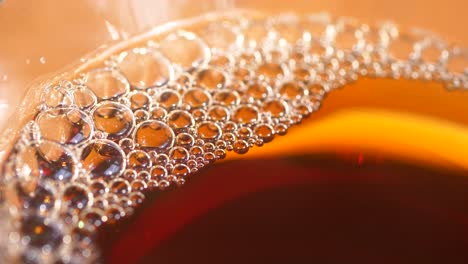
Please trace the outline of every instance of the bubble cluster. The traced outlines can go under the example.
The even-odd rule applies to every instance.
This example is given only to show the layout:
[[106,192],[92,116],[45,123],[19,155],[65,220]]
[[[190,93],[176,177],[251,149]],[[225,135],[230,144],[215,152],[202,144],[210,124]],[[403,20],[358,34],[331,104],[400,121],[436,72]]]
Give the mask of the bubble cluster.
[[166,189],[173,185],[183,185],[191,175],[218,159],[223,159],[229,151],[244,155],[252,146],[261,146],[287,133],[289,127],[318,110],[326,94],[361,77],[422,79],[441,82],[449,89],[468,88],[468,52],[461,48],[454,48],[437,38],[419,33],[399,31],[398,27],[389,23],[376,27],[358,23],[354,20],[311,15],[282,15],[271,17],[255,17],[240,12],[207,19],[191,32],[182,28],[155,38],[147,44],[113,54],[103,63],[104,67],[93,69],[74,80],[65,80],[44,88],[40,110],[26,126],[4,165],[5,178],[2,184],[9,195],[3,206],[12,207],[5,219],[13,224],[0,228],[0,235],[9,238],[7,246],[11,255],[7,258],[50,263],[90,263],[98,257],[98,250],[91,246],[93,233],[98,226],[115,223],[133,212],[134,208],[143,202],[147,192]]

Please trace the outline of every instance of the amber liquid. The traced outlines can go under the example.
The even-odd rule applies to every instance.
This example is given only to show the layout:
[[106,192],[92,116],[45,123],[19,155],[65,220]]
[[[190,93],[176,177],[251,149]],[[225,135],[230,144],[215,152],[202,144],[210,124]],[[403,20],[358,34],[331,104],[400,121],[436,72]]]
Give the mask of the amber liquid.
[[[466,163],[457,156],[458,151],[450,141],[455,138],[451,132],[444,137],[432,137],[427,131],[437,131],[448,122],[459,125],[466,124],[466,93],[449,93],[437,84],[411,81],[363,80],[332,93],[324,101],[323,108],[300,125],[291,129],[286,136],[277,138],[263,147],[252,149],[246,156],[230,155],[227,161],[217,163],[190,177],[184,187],[149,193],[149,197],[133,216],[117,224],[101,229],[98,238],[105,263],[468,263],[468,212],[466,191],[468,187]],[[356,108],[369,115],[367,119],[350,111]],[[439,153],[446,153],[444,160],[431,155],[434,150]],[[421,121],[420,117],[431,118],[434,122]],[[387,113],[399,113],[389,119]],[[338,125],[330,125],[335,120]],[[408,147],[407,142],[415,143]]]
[[331,154],[234,161],[213,166],[194,176],[184,188],[154,193],[131,219],[102,230],[99,241],[104,255],[105,263],[466,263],[468,259],[467,196],[468,178],[460,172],[445,170],[428,169],[362,153],[358,154]]

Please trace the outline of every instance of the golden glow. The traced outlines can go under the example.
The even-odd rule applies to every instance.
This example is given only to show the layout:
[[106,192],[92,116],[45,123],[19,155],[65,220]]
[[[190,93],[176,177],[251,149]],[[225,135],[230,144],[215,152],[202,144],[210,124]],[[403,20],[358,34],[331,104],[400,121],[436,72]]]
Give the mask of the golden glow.
[[377,80],[363,79],[356,83],[330,93],[323,101],[323,107],[300,125],[292,127],[285,137],[276,136],[274,141],[259,148],[253,148],[247,154],[242,156],[229,154],[227,159],[236,159],[273,156],[288,154],[311,154],[337,152],[361,152],[387,155],[393,158],[447,168],[468,170],[468,95],[467,91],[458,90],[449,92],[440,85],[435,83],[400,80]]

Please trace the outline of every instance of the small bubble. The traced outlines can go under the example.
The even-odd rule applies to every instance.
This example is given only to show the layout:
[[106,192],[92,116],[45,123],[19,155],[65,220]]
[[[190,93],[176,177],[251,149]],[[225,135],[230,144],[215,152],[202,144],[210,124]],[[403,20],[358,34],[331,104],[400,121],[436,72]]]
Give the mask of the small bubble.
[[40,56],[39,61],[41,64],[45,64],[46,62],[46,58],[45,57],[41,57]]
[[104,100],[113,99],[121,96],[127,93],[130,89],[130,85],[127,79],[119,72],[115,70],[108,68],[100,68],[87,73],[86,80],[86,86],[94,92],[94,93],[99,99]]
[[96,129],[108,134],[108,138],[112,140],[117,140],[122,138],[128,135],[133,128],[135,122],[134,117],[130,109],[124,105],[112,102],[103,102],[97,106],[94,110],[93,114],[93,118]]
[[164,85],[170,81],[173,77],[174,73],[173,69],[169,61],[159,53],[146,49],[143,48],[139,49],[134,49],[133,51],[123,52],[121,60],[119,63],[119,67],[130,82],[133,87],[137,89],[147,89],[153,87],[159,87]]
[[125,169],[124,154],[120,147],[116,144],[111,141],[107,140],[94,140],[89,143],[83,148],[81,156],[81,163],[84,169],[90,174],[92,178],[97,179],[101,178],[106,179],[110,179],[115,177],[121,174]]
[[127,157],[128,168],[138,171],[152,167],[151,166],[151,161],[150,156],[145,152],[140,150],[136,150],[131,152],[130,152]]
[[234,142],[233,149],[237,154],[244,154],[248,152],[249,148],[249,147],[248,143],[244,140],[241,140],[241,139]]
[[150,120],[144,122],[139,125],[135,132],[134,137],[135,142],[144,148],[154,149],[162,151],[168,149],[172,147],[174,143],[175,137],[174,133],[171,128],[164,123],[159,121],[154,121]]
[[157,100],[160,105],[161,106],[167,109],[171,109],[176,107],[180,102],[180,96],[177,92],[170,90],[164,90],[159,96],[158,100]]
[[218,139],[221,135],[221,130],[218,125],[212,122],[204,122],[200,123],[197,129],[198,134],[201,139],[206,140],[214,140]]
[[80,185],[72,184],[68,186],[67,186],[63,194],[63,195],[62,199],[68,209],[74,210],[78,212],[86,208],[91,203],[92,194],[88,191],[86,187]]

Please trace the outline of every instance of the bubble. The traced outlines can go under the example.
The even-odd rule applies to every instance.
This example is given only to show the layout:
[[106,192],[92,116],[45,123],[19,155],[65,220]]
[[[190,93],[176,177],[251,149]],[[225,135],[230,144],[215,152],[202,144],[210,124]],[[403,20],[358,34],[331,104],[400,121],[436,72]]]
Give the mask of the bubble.
[[220,71],[215,69],[205,69],[200,71],[199,71],[196,76],[196,81],[197,85],[203,88],[211,90],[223,88],[226,82],[226,78],[223,72]]
[[109,206],[105,213],[107,213],[106,214],[108,218],[108,223],[110,224],[114,224],[125,216],[125,212],[120,206],[116,205],[112,205],[110,206]]
[[286,115],[288,111],[288,106],[284,101],[276,99],[272,99],[267,101],[263,104],[263,111],[271,114],[272,117],[277,118],[282,117]]
[[311,55],[315,57],[324,57],[326,55],[327,51],[326,45],[325,47],[324,45],[317,43],[316,43],[312,45],[311,46],[308,50]]
[[456,47],[451,48],[447,55],[448,55],[446,65],[447,70],[453,74],[451,75],[460,75],[464,73],[467,73],[464,75],[468,75],[468,50],[455,46]]
[[264,83],[253,83],[249,85],[248,86],[244,94],[250,98],[257,100],[262,100],[268,97],[272,92],[270,86]]
[[224,50],[229,50],[234,49],[241,46],[243,42],[244,38],[242,34],[229,25],[224,23],[211,23],[199,32],[200,37],[213,49]]
[[207,152],[213,152],[216,148],[214,144],[210,142],[208,142],[204,144],[203,147],[204,151]]
[[259,52],[255,51],[253,52],[245,52],[241,53],[238,57],[238,65],[243,67],[245,66],[249,66],[256,65],[261,59],[261,55]]
[[174,72],[169,60],[159,53],[155,51],[144,48],[140,48],[122,53],[118,66],[123,73],[127,78],[132,86],[137,89],[147,89],[153,87],[159,87],[166,84],[173,79]]
[[167,119],[167,122],[170,127],[176,130],[180,130],[189,128],[193,126],[195,122],[192,116],[188,112],[181,110],[175,110],[171,112],[170,112]]
[[124,138],[119,141],[119,145],[124,152],[127,153],[133,150],[135,146],[133,140],[129,138]]
[[[123,174],[122,173],[122,178],[128,180],[130,182],[136,179],[138,175],[136,170],[134,170],[130,168],[130,169],[125,170]],[[128,162],[128,156],[127,158],[127,164]],[[126,166],[129,167],[129,165]]]
[[308,117],[313,110],[312,107],[307,104],[301,104],[303,103],[296,105],[294,111],[302,117]]
[[170,90],[165,90],[159,95],[158,99],[158,103],[163,107],[167,109],[171,109],[176,107],[179,104],[180,100],[180,96],[177,92]]
[[302,68],[296,68],[298,69],[294,69],[293,73],[295,81],[305,82],[309,81],[311,79],[312,75],[308,69]]
[[165,154],[160,154],[156,156],[155,155],[153,163],[155,164],[166,165],[168,162],[169,161],[169,157]]
[[190,88],[192,85],[193,76],[190,74],[182,71],[175,81],[179,88]]
[[135,191],[130,194],[130,199],[135,206],[142,204],[144,201],[145,197],[143,193],[136,191]]
[[[123,195],[118,196],[117,204],[121,205],[124,210],[126,215],[130,215],[134,212],[132,207],[132,203],[130,199],[127,197],[128,193]],[[130,191],[131,189],[131,184],[130,186]]]
[[393,59],[399,61],[404,61],[409,60],[414,51],[415,45],[417,43],[421,40],[421,37],[414,34],[411,34],[399,32],[398,38],[395,38],[390,41],[388,49],[388,55]]
[[233,131],[237,130],[237,124],[235,122],[229,121],[225,123],[223,127],[223,131],[226,132],[235,132]]
[[148,182],[151,178],[150,173],[147,171],[142,171],[138,172],[138,173],[134,179],[126,179],[131,182],[131,181],[136,179],[137,180],[142,180],[146,182]]
[[240,106],[234,110],[234,112],[231,119],[238,123],[243,124],[248,124],[256,122],[259,118],[259,112],[256,107],[248,105],[242,105]]
[[240,139],[236,141],[235,141],[233,145],[233,150],[238,154],[244,154],[248,152],[249,148],[248,143],[244,140]]
[[261,77],[268,79],[278,79],[284,76],[285,73],[283,67],[279,64],[271,62],[272,63],[265,63],[261,65],[257,68],[257,74]]
[[287,82],[283,84],[282,84],[278,91],[283,98],[286,98],[291,100],[298,99],[299,99],[306,94],[306,90],[299,83],[293,82]]
[[273,127],[267,124],[260,124],[256,126],[254,132],[256,136],[262,139],[264,143],[266,143],[272,141],[274,137],[274,131]]
[[228,109],[222,106],[217,106],[215,105],[208,109],[207,115],[209,120],[221,122],[222,121],[227,121],[229,118],[229,114]]
[[166,178],[167,174],[167,170],[163,166],[157,165],[158,166],[154,166],[151,170],[151,177],[154,181],[155,180],[159,181]]
[[187,161],[189,157],[189,152],[183,147],[178,146],[174,147],[170,150],[169,155],[170,159],[177,163]]
[[176,164],[173,169],[172,172],[173,175],[177,177],[184,177],[188,176],[190,172],[190,168],[187,165],[183,164]]
[[338,21],[338,28],[335,30],[339,32],[337,32],[335,37],[334,38],[334,47],[338,49],[343,50],[347,52],[351,52],[356,49],[357,49],[358,37],[357,39],[358,34],[362,34],[355,25],[350,24],[350,23],[343,20],[342,21]]
[[215,155],[217,159],[224,159],[226,156],[226,151],[222,149],[216,149],[214,152]]
[[81,163],[84,169],[90,174],[93,179],[99,179],[101,178],[106,180],[114,178],[120,175],[125,169],[125,156],[123,152],[118,145],[111,141],[107,140],[98,139],[93,141],[89,143],[83,148],[81,156]]
[[41,112],[36,118],[37,123],[42,137],[63,144],[78,144],[87,140],[91,137],[93,130],[93,126],[88,116],[83,112],[74,108],[59,108],[57,109],[51,109]]
[[158,190],[162,190],[166,189],[170,185],[168,181],[164,180],[162,180],[159,182],[155,180],[151,180],[147,182],[147,186],[150,191],[154,191],[160,189]]
[[71,94],[69,90],[63,87],[59,86],[57,86],[50,88],[46,88],[43,95],[43,100],[46,106],[53,108],[56,107],[68,107],[72,105],[73,101],[72,95]]
[[214,97],[214,101],[219,104],[221,105],[228,106],[238,105],[240,101],[240,97],[238,93],[235,91],[224,89],[225,90],[221,90],[215,93]]
[[151,99],[146,93],[142,92],[134,92],[136,93],[132,93],[129,97],[130,104],[130,108],[134,111],[138,109],[148,109],[151,103]]
[[176,144],[180,146],[186,147],[190,147],[193,145],[195,140],[193,136],[187,133],[181,133],[177,135],[176,140]]
[[315,110],[319,108],[322,98],[320,96],[312,95],[313,96],[308,96],[307,100],[305,101],[307,102],[308,99],[308,104]]
[[167,112],[164,108],[158,107],[154,108],[150,111],[150,118],[152,119],[161,121],[162,120],[167,116]]
[[247,139],[251,137],[252,135],[252,130],[250,128],[246,127],[242,127],[238,129],[237,134],[239,138],[243,139]]
[[252,72],[248,69],[244,68],[236,68],[232,73],[233,76],[235,80],[238,80],[244,82],[244,83],[249,81],[250,80],[252,76]]
[[204,110],[200,109],[195,109],[191,111],[191,114],[194,119],[196,122],[200,122],[206,119],[206,112]]
[[[305,62],[309,60],[309,57],[300,49],[296,49],[298,50],[292,50],[289,55],[289,62],[294,65],[301,65],[305,63]],[[296,68],[299,69],[301,68]]]
[[205,91],[199,88],[193,88],[186,91],[183,96],[183,102],[190,106],[192,108],[199,108],[207,106],[211,101],[211,97],[208,92]]
[[221,138],[220,140],[216,141],[216,147],[220,149],[225,149],[227,145],[227,143]]
[[42,248],[48,246],[52,249],[57,249],[62,243],[63,234],[59,228],[46,218],[39,216],[31,215],[25,217],[21,219],[21,233],[29,238],[28,245],[35,248]]
[[[139,180],[136,180],[131,183],[131,188],[132,192],[141,192],[145,191],[148,187],[146,183],[143,181]],[[133,205],[133,201],[131,199],[132,203]]]
[[233,58],[230,56],[226,54],[215,54],[217,55],[213,55],[209,63],[209,65],[214,67],[217,68],[228,68],[228,67],[233,65]]
[[191,153],[189,154],[196,156],[194,157],[199,157],[203,155],[204,153],[204,149],[199,146],[195,146],[191,148],[189,152]]
[[275,126],[275,133],[281,136],[286,135],[288,128],[288,126],[286,124],[280,123],[276,125]]
[[285,51],[279,50],[272,48],[274,49],[265,50],[263,51],[264,59],[265,61],[279,63],[285,60],[287,55]]
[[314,95],[322,97],[326,94],[326,90],[324,86],[319,84],[310,84],[307,88],[310,95]]
[[103,210],[96,208],[91,208],[82,212],[80,218],[83,219],[86,224],[89,225],[96,227],[99,227],[104,224],[107,220],[107,218]]
[[136,123],[140,123],[144,121],[149,119],[150,114],[145,110],[139,109],[134,112],[134,116],[135,120]]
[[236,137],[233,133],[227,132],[229,133],[224,133],[222,137],[223,140],[228,144],[233,144],[236,139]]
[[108,191],[108,188],[106,182],[102,180],[92,180],[89,185],[89,189],[95,198],[96,197],[105,195]]
[[110,188],[109,186],[110,193],[111,192],[118,195],[126,195],[130,192],[131,188],[129,183],[126,180],[122,179],[113,179],[109,184]]
[[87,188],[81,185],[74,183],[75,184],[71,184],[66,187],[63,193],[62,200],[63,201],[65,206],[69,209],[75,210],[75,212],[79,212],[87,207],[87,206],[92,204],[92,195],[88,190]]
[[140,171],[151,167],[151,159],[149,155],[145,152],[140,150],[134,150],[127,155],[128,165],[127,167],[136,171]]
[[145,121],[140,124],[137,128],[134,135],[134,141],[141,147],[145,148],[154,149],[158,151],[163,151],[168,149],[172,147],[174,143],[175,137],[174,133],[171,128],[164,123],[159,121]]
[[180,31],[179,32],[172,34],[168,36],[160,43],[159,48],[162,53],[173,63],[177,64],[182,67],[183,70],[187,71],[191,71],[205,64],[209,60],[210,56],[210,51],[206,44],[199,38],[194,34],[190,32]]
[[77,162],[71,151],[66,148],[66,147],[54,142],[44,140],[39,143],[31,143],[20,150],[17,155],[15,165],[17,173],[28,181],[51,180],[66,182],[70,181],[75,178],[77,171]]
[[112,102],[103,102],[96,107],[92,114],[95,126],[97,130],[107,133],[107,138],[111,140],[117,140],[122,138],[128,135],[131,131],[135,123],[134,117],[131,110],[127,107],[121,104],[116,103]]
[[248,47],[258,47],[265,43],[267,41],[268,35],[269,33],[268,28],[264,22],[265,21],[259,20],[251,20],[250,22],[249,20],[249,25],[243,29],[243,32],[245,41],[245,45]]
[[221,130],[218,125],[214,123],[209,121],[205,121],[205,122],[200,123],[197,128],[198,135],[201,139],[206,140],[217,140],[221,135]]
[[86,79],[86,86],[93,91],[98,98],[102,100],[109,100],[121,96],[125,94],[130,90],[130,86],[126,78],[119,72],[115,70],[108,68],[102,68],[91,71],[87,74]]
[[97,101],[97,97],[96,96],[91,90],[86,88],[87,87],[79,87],[72,92],[74,104],[80,108],[81,109],[86,109],[91,107],[95,105]]
[[[56,204],[55,189],[48,187],[44,185],[38,185],[33,192],[29,193],[29,194],[25,199],[24,208],[38,210],[41,214],[45,214],[50,212],[54,209]],[[25,191],[28,191],[23,189],[19,192],[23,195]]]
[[291,44],[296,44],[301,42],[304,38],[304,28],[301,26],[299,18],[297,16],[285,14],[286,15],[281,15],[273,19],[272,24],[274,31],[279,34],[280,38]]

